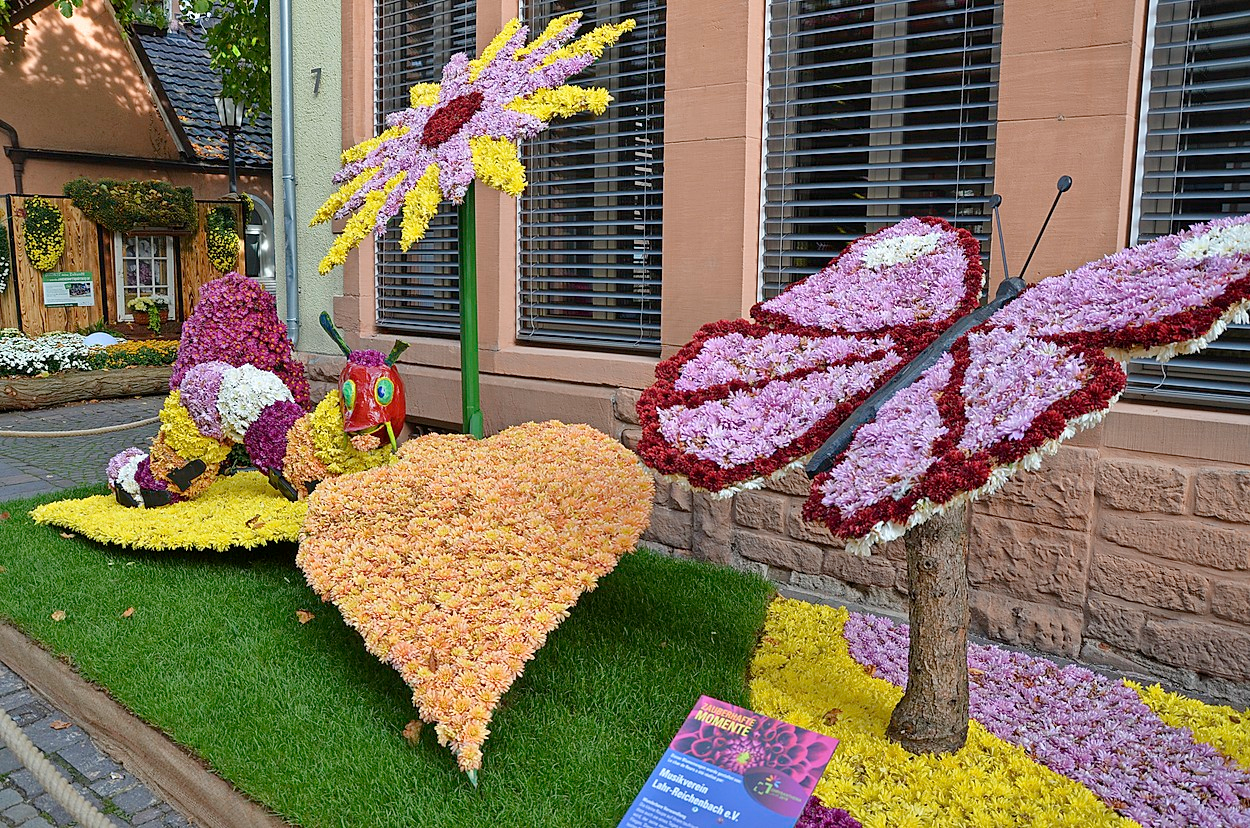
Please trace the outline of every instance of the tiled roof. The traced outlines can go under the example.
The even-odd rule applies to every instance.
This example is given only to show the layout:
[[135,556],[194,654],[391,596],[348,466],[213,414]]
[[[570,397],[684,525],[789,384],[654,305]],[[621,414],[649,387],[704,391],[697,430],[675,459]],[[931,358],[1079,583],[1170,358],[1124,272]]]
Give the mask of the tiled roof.
[[[155,73],[153,81],[164,94],[189,142],[188,151],[200,160],[225,162],[228,158],[226,132],[220,125],[213,98],[221,91],[220,78],[212,68],[201,30],[193,25],[187,25],[178,31],[149,33],[141,31],[134,38]],[[272,166],[272,129],[269,115],[261,113],[253,123],[246,122],[236,136],[236,160],[239,165]]]

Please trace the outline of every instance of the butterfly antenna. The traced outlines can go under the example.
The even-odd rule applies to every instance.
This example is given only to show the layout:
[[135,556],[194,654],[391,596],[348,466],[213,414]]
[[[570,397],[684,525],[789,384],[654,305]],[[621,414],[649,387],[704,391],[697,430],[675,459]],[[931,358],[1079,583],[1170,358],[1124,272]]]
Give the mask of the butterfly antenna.
[[993,212],[994,220],[994,224],[997,230],[999,248],[1004,278],[1009,278],[1010,270],[1007,261],[1005,242],[1001,220],[999,213],[999,207],[1002,202],[1002,197],[995,193],[991,197],[988,203]]
[[1032,247],[1020,274],[1020,278],[1024,278],[1026,272],[1029,264],[1045,232],[1051,218],[1063,193],[1067,191],[1072,185],[1073,181],[1071,177],[1067,175],[1063,175],[1058,180],[1056,186],[1058,191],[1041,229]]

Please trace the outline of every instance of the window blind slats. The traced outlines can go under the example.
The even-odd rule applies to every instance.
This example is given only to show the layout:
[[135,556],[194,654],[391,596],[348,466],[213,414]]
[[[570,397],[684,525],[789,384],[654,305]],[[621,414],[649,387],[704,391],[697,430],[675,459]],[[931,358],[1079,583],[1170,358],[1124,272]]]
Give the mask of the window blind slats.
[[518,204],[518,340],[527,344],[658,354],[661,292],[664,54],[666,18],[665,0],[526,0],[522,13],[533,29],[542,27],[550,18],[575,11],[584,11],[584,28],[633,17],[639,26],[576,79],[579,85],[605,86],[615,99],[603,116],[561,120],[522,147],[529,183]]
[[[1154,48],[1150,56],[1142,139],[1142,173],[1139,184],[1136,238],[1139,242],[1185,229],[1189,224],[1250,211],[1250,126],[1245,122],[1250,108],[1250,84],[1245,73],[1250,64],[1250,10],[1242,0],[1157,0]],[[1163,366],[1151,360],[1134,361],[1129,368],[1129,383],[1124,397],[1167,403],[1250,410],[1250,326],[1232,326],[1215,345],[1195,355],[1176,358]]]
[[821,267],[851,240],[917,213],[941,216],[979,236],[988,255],[989,197],[992,191],[1002,0],[930,0],[814,3],[807,0],[771,0],[767,75],[761,294],[767,298]]
[[[409,87],[420,82],[439,82],[444,64],[457,52],[475,55],[476,0],[377,0],[375,7],[375,126],[379,131],[385,128],[385,115],[410,106]],[[400,249],[397,223],[376,245],[376,320],[380,327],[429,335],[455,337],[459,335],[458,245],[458,220],[454,209],[443,203],[424,237],[405,253]]]

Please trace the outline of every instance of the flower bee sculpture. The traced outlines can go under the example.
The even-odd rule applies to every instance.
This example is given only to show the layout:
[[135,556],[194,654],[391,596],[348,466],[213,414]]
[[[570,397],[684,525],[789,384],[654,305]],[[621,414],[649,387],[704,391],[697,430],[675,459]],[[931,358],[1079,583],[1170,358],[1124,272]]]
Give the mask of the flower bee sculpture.
[[[404,400],[402,381],[391,364],[407,346],[399,342],[388,357],[374,350],[351,351],[325,313],[321,321],[350,359],[337,388],[309,413],[296,395],[307,401],[307,386],[302,376],[290,377],[289,343],[267,343],[269,347],[221,348],[219,358],[188,365],[180,359],[160,417],[162,425],[149,451],[128,448],[108,462],[108,482],[118,501],[127,507],[160,506],[195,497],[205,491],[222,473],[233,450],[241,445],[252,462],[288,500],[304,499],[322,479],[390,463],[403,420]],[[214,316],[231,297],[251,299],[251,290],[264,290],[230,282],[244,277],[230,276],[206,286],[200,305],[185,326],[180,353],[213,336],[231,340]],[[267,320],[277,324],[272,298],[260,299],[260,311],[231,321],[229,325],[245,341],[250,330],[268,330]],[[269,365],[276,370],[259,367],[245,358]]]

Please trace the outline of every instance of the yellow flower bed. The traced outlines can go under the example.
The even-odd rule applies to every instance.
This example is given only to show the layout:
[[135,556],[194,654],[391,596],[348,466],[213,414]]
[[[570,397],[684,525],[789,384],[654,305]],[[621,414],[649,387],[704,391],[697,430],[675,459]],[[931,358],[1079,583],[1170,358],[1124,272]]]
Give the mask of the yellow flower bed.
[[177,355],[178,342],[173,340],[139,340],[123,342],[108,346],[93,352],[87,358],[93,370],[114,369],[137,365],[172,365]]
[[421,719],[435,723],[439,741],[454,750],[461,770],[476,775],[492,715],[505,692],[583,592],[591,590],[634,547],[650,516],[653,480],[634,455],[617,442],[587,426],[551,422],[514,427],[481,442],[463,435],[431,435],[407,442],[391,465],[322,482],[312,496],[297,561],[317,593],[338,606],[346,621],[360,631],[370,652],[397,669],[411,688]]
[[1239,711],[1227,706],[1208,705],[1198,700],[1183,697],[1166,691],[1158,684],[1147,688],[1126,678],[1125,684],[1135,690],[1145,704],[1149,707],[1169,726],[1189,729],[1193,732],[1195,741],[1209,744],[1222,754],[1235,760],[1244,767],[1250,768],[1250,715],[1245,711]]
[[966,747],[954,755],[915,757],[884,737],[890,715],[903,692],[885,680],[873,678],[850,656],[842,632],[847,610],[778,598],[771,607],[751,671],[752,706],[757,711],[841,740],[815,793],[827,806],[845,809],[867,828],[961,828],[1000,828],[1008,825],[1136,828],[1137,824],[1114,813],[1086,788],[1034,762],[1024,751],[993,736],[973,720]]
[[97,541],[131,548],[162,551],[197,549],[222,551],[234,547],[251,548],[278,541],[297,540],[307,507],[306,502],[290,502],[273,489],[262,474],[250,472],[220,479],[198,498],[151,509],[128,508],[119,504],[112,494],[48,503],[30,512],[35,522],[59,527]]

